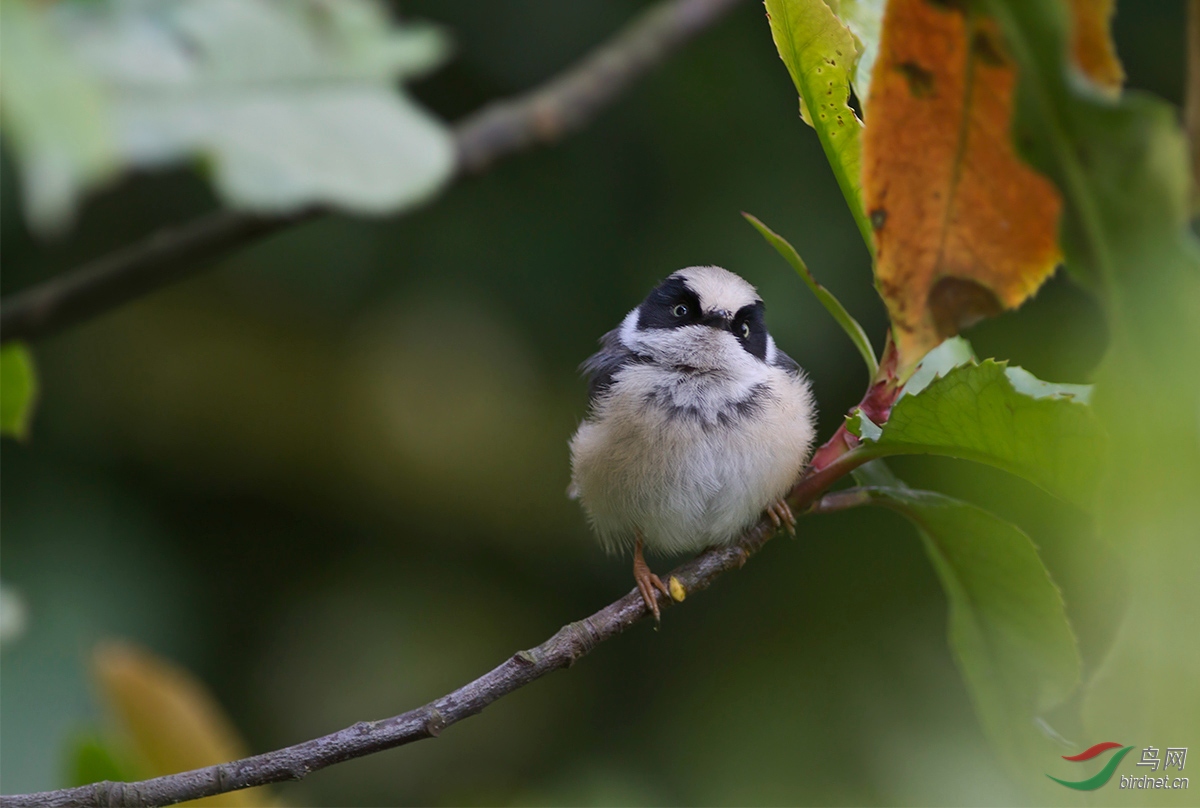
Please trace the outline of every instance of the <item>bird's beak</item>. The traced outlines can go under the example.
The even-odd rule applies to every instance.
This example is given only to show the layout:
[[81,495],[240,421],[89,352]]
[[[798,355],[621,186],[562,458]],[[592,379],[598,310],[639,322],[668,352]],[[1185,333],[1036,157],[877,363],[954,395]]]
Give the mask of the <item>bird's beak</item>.
[[730,330],[732,325],[733,314],[726,310],[718,309],[707,313],[700,319],[700,324],[710,326],[722,330]]

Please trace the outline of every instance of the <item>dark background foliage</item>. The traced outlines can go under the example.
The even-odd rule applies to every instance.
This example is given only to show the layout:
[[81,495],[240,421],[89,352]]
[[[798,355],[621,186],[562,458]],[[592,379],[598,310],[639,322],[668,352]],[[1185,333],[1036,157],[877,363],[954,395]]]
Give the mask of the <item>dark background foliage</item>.
[[[44,392],[29,444],[3,443],[3,580],[22,593],[30,612],[26,635],[3,649],[0,754],[6,793],[63,786],[70,738],[105,725],[86,675],[88,649],[100,637],[130,637],[188,666],[212,686],[256,751],[409,709],[452,688],[631,588],[628,561],[604,557],[565,491],[569,473],[566,443],[586,404],[575,366],[662,275],[687,264],[719,263],[759,286],[776,340],[811,372],[827,436],[862,392],[864,374],[854,349],[786,266],[737,214],[750,210],[787,237],[879,343],[886,324],[863,247],[813,134],[798,118],[794,93],[757,4],[748,4],[637,87],[589,130],[557,148],[511,159],[406,217],[376,220],[334,217],[298,227],[227,259],[216,270],[37,345]],[[781,540],[654,630],[644,624],[572,669],[517,693],[438,740],[342,765],[279,791],[295,803],[1012,803],[1022,799],[991,757],[945,643],[945,599],[909,525],[883,512],[803,519],[797,541]],[[413,91],[446,120],[550,77],[642,6],[626,2],[405,2],[404,14],[445,23],[457,39],[457,59]],[[1083,519],[1024,483],[980,466],[936,459],[896,463],[908,480],[968,497],[1027,528],[1063,589],[1088,670],[1104,650],[1121,589],[1117,568]],[[2,166],[5,295],[217,204],[195,170],[135,176],[91,200],[68,238],[43,244],[23,230],[10,162]],[[1105,345],[1095,302],[1059,275],[1026,308],[969,332],[978,355],[1008,358],[1048,380],[1086,382]],[[1114,31],[1132,85],[1179,101],[1183,72],[1182,3],[1124,2]]]

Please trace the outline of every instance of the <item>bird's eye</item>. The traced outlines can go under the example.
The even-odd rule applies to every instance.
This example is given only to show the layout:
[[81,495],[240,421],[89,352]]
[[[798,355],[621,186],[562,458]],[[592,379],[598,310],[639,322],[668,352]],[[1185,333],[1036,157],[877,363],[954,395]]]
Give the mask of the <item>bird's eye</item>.
[[687,315],[689,310],[685,304],[679,303],[672,308],[672,313],[676,318],[681,318]]
[[741,326],[741,334],[743,339],[748,339],[751,334],[751,330],[750,326],[748,322],[744,322]]

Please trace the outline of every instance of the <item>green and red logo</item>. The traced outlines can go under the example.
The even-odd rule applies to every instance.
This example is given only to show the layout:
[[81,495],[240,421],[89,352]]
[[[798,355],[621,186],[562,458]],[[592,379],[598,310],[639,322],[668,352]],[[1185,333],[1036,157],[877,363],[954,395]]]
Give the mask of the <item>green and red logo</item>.
[[1134,747],[1126,746],[1113,742],[1106,742],[1097,744],[1078,754],[1071,756],[1063,756],[1063,759],[1074,762],[1081,762],[1091,760],[1113,749],[1120,749],[1108,761],[1101,770],[1091,777],[1078,781],[1070,781],[1047,775],[1051,779],[1069,788],[1077,790],[1095,790],[1106,784],[1111,778],[1120,762]]

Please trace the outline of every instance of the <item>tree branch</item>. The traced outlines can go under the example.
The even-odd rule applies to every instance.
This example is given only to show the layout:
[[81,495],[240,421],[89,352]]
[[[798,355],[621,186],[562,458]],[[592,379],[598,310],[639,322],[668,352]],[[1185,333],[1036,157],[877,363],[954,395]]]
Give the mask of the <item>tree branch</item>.
[[[535,146],[551,144],[587,125],[639,78],[743,0],[662,0],[566,71],[539,88],[509,100],[490,104],[455,125],[459,176],[482,173],[500,159]],[[287,216],[267,217],[223,210],[186,225],[161,231],[140,242],[16,294],[0,303],[0,341],[36,339],[76,324],[196,273],[224,254],[294,225],[329,213],[325,209],[314,209]]]
[[[568,624],[539,646],[518,652],[491,671],[455,691],[420,708],[387,719],[360,723],[326,736],[245,759],[133,783],[104,781],[80,787],[0,797],[0,808],[51,808],[57,806],[160,806],[304,777],[309,773],[340,762],[439,735],[443,729],[482,711],[487,705],[559,668],[568,667],[603,641],[616,636],[651,613],[637,589],[583,620]],[[867,503],[862,490],[853,488],[825,495],[830,486],[873,458],[843,426],[814,453],[810,467],[788,495],[789,505],[800,513],[831,513]],[[741,566],[775,534],[775,525],[764,517],[731,546],[709,549],[666,575],[671,590],[681,602],[686,595],[705,589],[722,573]],[[894,345],[889,336],[878,370],[862,401],[853,410],[861,408],[880,423],[886,421],[892,405],[903,388],[896,375],[897,360]],[[673,604],[672,598],[652,590],[660,606]]]
[[[446,727],[477,714],[496,700],[554,671],[571,665],[601,642],[616,636],[650,614],[636,587],[629,594],[582,620],[568,624],[541,645],[517,653],[478,679],[424,706],[387,719],[360,723],[320,738],[237,761],[133,783],[105,781],[75,788],[0,797],[0,808],[79,808],[85,806],[160,806],[288,780],[299,780],[312,772],[337,763],[439,735]],[[722,573],[740,567],[775,534],[775,526],[764,517],[733,546],[711,549],[671,571],[666,580],[677,579],[685,596],[707,588]],[[839,456],[829,467],[808,473],[789,494],[789,501],[796,510],[826,513],[862,504],[861,498],[839,492],[820,499],[826,488],[871,458],[853,450]],[[655,591],[661,605],[672,605],[672,599]]]
[[142,241],[6,298],[0,306],[0,343],[13,339],[36,339],[81,322],[190,276],[225,254],[294,224],[316,218],[320,213],[312,210],[285,217],[266,217],[230,211],[219,211],[184,225],[160,230]]
[[[603,641],[616,636],[651,613],[637,589],[585,619],[567,625],[539,646],[517,653],[486,674],[447,695],[415,710],[375,722],[361,722],[333,734],[253,757],[133,783],[104,781],[80,787],[0,797],[0,808],[51,808],[57,806],[160,806],[273,783],[304,778],[307,774],[334,764],[438,735],[447,727],[482,711],[487,705],[559,668],[568,667]],[[828,513],[856,507],[869,501],[860,488],[825,494],[832,485],[873,458],[842,425],[814,454],[810,467],[788,495],[789,505],[800,513]],[[668,573],[669,589],[678,600],[708,587],[720,574],[743,565],[775,534],[775,525],[764,517],[731,546],[710,549]],[[897,360],[894,345],[889,336],[877,373],[858,406],[882,424],[903,387],[896,375]],[[652,590],[660,606],[673,604],[673,598]]]
[[628,24],[617,36],[593,50],[585,59],[536,90],[513,99],[492,103],[462,121],[456,132],[461,173],[480,173],[501,157],[539,145],[551,144],[589,124],[603,108],[615,101],[636,79],[662,62],[666,57],[710,26],[743,0],[677,0],[659,3]]

